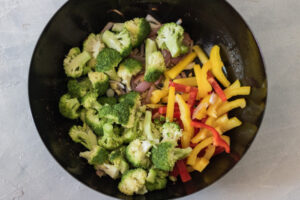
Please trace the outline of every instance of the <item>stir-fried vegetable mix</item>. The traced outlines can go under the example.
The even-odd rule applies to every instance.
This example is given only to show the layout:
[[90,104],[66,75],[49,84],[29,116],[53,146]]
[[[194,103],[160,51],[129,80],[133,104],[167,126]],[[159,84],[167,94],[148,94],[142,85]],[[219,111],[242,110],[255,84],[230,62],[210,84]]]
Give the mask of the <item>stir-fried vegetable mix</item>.
[[234,117],[229,118],[228,112],[236,108],[243,108],[247,105],[245,99],[236,97],[250,94],[250,87],[242,86],[238,79],[231,84],[223,70],[225,66],[221,59],[219,46],[213,46],[208,58],[199,45],[194,45],[188,34],[180,24],[172,23],[161,24],[152,17],[137,18],[121,23],[111,24],[98,34],[91,33],[84,42],[82,50],[78,47],[71,48],[63,62],[64,71],[69,79],[67,87],[69,91],[59,99],[59,109],[62,115],[81,124],[73,125],[68,132],[73,142],[80,143],[85,149],[79,155],[95,168],[97,175],[102,176],[107,175],[114,179],[120,179],[118,189],[126,195],[141,194],[165,188],[168,180],[176,181],[178,175],[184,183],[191,180],[190,172],[195,170],[201,172],[205,169],[213,156],[222,152],[230,153],[230,138],[223,133],[243,124],[238,118]]

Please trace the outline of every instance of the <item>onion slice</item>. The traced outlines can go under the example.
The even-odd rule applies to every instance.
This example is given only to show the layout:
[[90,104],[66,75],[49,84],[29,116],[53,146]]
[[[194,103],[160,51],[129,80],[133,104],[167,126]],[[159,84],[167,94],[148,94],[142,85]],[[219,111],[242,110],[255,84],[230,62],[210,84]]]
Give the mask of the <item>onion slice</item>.
[[152,83],[151,83],[144,81],[140,83],[139,83],[134,90],[138,92],[144,92],[145,91],[151,87]]

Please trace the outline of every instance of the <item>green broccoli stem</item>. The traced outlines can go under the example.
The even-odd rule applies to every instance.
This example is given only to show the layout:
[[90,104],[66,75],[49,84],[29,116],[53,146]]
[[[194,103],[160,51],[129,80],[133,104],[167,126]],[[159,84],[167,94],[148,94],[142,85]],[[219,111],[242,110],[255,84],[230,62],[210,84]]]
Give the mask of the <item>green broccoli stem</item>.
[[152,117],[152,113],[150,111],[146,111],[145,116],[144,123],[143,127],[144,125],[144,132],[147,138],[148,139],[152,141],[156,140],[155,139],[153,136],[152,130],[151,129]]
[[121,81],[120,77],[118,76],[116,71],[115,68],[112,69],[108,71],[105,71],[105,72],[110,78],[111,79],[117,81]]
[[145,54],[146,60],[147,62],[147,59],[152,53],[157,51],[157,49],[155,41],[152,40],[148,38],[146,41],[145,50]]
[[122,31],[124,27],[124,23],[114,23],[113,28],[112,26],[112,31],[117,32],[121,32]]

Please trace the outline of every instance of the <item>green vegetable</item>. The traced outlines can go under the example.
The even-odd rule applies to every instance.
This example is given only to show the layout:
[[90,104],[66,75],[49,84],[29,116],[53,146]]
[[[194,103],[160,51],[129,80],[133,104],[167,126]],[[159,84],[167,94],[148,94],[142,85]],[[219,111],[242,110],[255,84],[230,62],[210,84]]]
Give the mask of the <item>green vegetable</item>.
[[70,94],[65,94],[60,98],[59,103],[59,110],[62,115],[67,118],[72,119],[77,119],[79,116],[79,110],[80,104],[77,98],[73,98]]
[[83,108],[80,110],[80,112],[79,116],[81,121],[84,123],[86,123],[86,115],[87,109]]
[[89,109],[89,108],[93,108],[97,110],[98,110],[102,107],[97,101],[98,93],[96,92],[90,92],[84,96],[81,100],[81,104],[82,104],[84,108]]
[[107,162],[108,156],[108,152],[103,148],[99,146],[95,146],[91,151],[87,151],[83,152],[80,153],[80,157],[82,157],[88,160],[88,163],[92,165],[99,164],[103,164],[106,160]]
[[172,171],[176,161],[179,160],[183,159],[193,150],[189,147],[184,149],[176,148],[175,149],[176,143],[172,142],[164,142],[159,144],[153,148],[152,149],[151,159],[153,163],[155,168],[160,169],[166,171]]
[[123,133],[122,136],[124,144],[125,143],[129,143],[139,137],[143,132],[143,124],[142,115],[143,113],[137,110],[135,118],[136,119],[138,120],[135,120],[134,125],[132,128],[126,128]]
[[103,33],[102,38],[103,42],[110,48],[114,49],[120,53],[122,57],[125,57],[129,55],[132,49],[131,41],[129,32],[125,29],[124,29],[120,32],[116,33],[110,32],[112,31],[107,30]]
[[157,51],[156,45],[154,41],[148,38],[146,41],[146,68],[144,77],[145,81],[150,82],[154,82],[159,79],[159,78],[163,73],[166,69],[166,68],[163,55],[162,54],[160,51]]
[[121,102],[112,106],[110,105],[106,105],[102,107],[102,108],[99,112],[99,117],[108,119],[109,120],[113,122],[121,125],[126,128],[131,128],[134,126],[136,109],[137,109],[137,106],[141,104],[139,94],[134,92],[130,92],[132,93],[128,93],[126,97],[120,97]]
[[104,119],[100,119],[98,115],[98,111],[92,108],[91,108],[87,110],[86,113],[85,119],[87,124],[91,127],[94,132],[99,136],[103,135],[103,126],[106,122],[106,120]]
[[98,54],[97,58],[96,69],[94,69],[98,72],[103,72],[107,74],[110,78],[110,79],[119,81],[117,80],[121,79],[118,77],[115,69],[121,61],[122,59],[121,55],[115,50],[110,48],[105,48]]
[[117,104],[117,99],[114,97],[100,97],[98,100],[99,103],[103,105],[108,104],[109,105],[113,105]]
[[88,149],[91,150],[96,146],[97,146],[97,138],[96,136],[88,126],[84,124],[84,126],[75,126],[77,125],[72,126],[70,130],[69,131],[69,135],[74,142],[76,143],[80,143]]
[[109,87],[109,78],[105,73],[101,72],[89,72],[88,75],[90,81],[94,90],[97,91],[97,92],[100,96],[106,94],[106,92]]
[[151,149],[152,145],[149,140],[143,140],[137,139],[135,140],[134,140],[127,146],[126,151],[126,157],[129,162],[135,167],[140,167],[146,169],[150,167],[151,162],[149,156],[149,150]]
[[89,79],[87,78],[85,78],[79,81],[75,79],[69,79],[67,86],[69,95],[70,94],[74,97],[81,98],[87,94],[91,89],[91,83]]
[[114,133],[112,124],[106,123],[103,127],[103,135],[98,141],[99,145],[102,146],[107,149],[112,150],[117,148],[121,146],[123,142],[121,137]]
[[145,117],[143,125],[144,135],[146,139],[155,143],[155,144],[159,143],[160,138],[161,134],[156,128],[154,124],[152,122],[152,115],[151,111],[146,111],[145,113]]
[[111,152],[109,156],[109,161],[118,168],[119,168],[119,170],[123,175],[128,169],[129,171],[129,166],[125,159],[125,155],[126,147],[124,146],[121,147]]
[[183,35],[184,33],[184,29],[179,25],[173,22],[169,23],[167,23],[161,26],[159,30],[158,31],[158,35],[156,39],[157,44],[160,49],[168,49],[173,57],[178,57],[180,54],[187,53],[188,49],[182,42],[184,37]]
[[168,141],[174,142],[177,143],[177,141],[181,138],[182,134],[182,131],[180,127],[177,123],[173,122],[167,122],[163,124],[162,128],[162,132],[163,142]]
[[112,31],[117,32],[121,32],[124,28],[124,23],[114,23],[113,28],[112,26]]
[[131,45],[132,43],[133,48],[139,46],[148,35],[150,32],[150,25],[148,21],[147,22],[145,18],[134,18],[134,19],[127,21],[124,23],[124,27],[129,31],[131,40]]
[[147,190],[151,191],[163,189],[166,187],[167,181],[166,177],[168,176],[168,173],[154,168],[151,168],[148,173],[148,175],[146,181],[146,186]]
[[131,80],[132,76],[134,76],[139,73],[142,69],[142,63],[132,58],[127,58],[127,59],[123,61],[120,65],[117,73],[120,78],[121,76],[122,81],[126,86],[128,90],[131,90]]
[[104,171],[105,173],[105,174],[109,175],[112,179],[116,179],[119,178],[120,174],[119,168],[116,166],[108,163],[104,163],[100,165],[95,165],[95,169],[98,170]]
[[85,41],[84,40],[83,47],[83,51],[84,51],[88,52],[91,56],[91,57],[95,59],[98,55],[101,50],[105,48],[105,46],[103,42],[101,40],[101,36],[102,35],[98,34],[91,33]]
[[64,60],[64,68],[65,72],[68,77],[76,78],[80,77],[83,73],[83,69],[85,65],[91,58],[91,57],[88,52],[84,51],[81,53],[79,48],[77,47],[75,47],[70,50],[68,54]]
[[140,194],[144,194],[148,191],[147,190],[145,186],[146,181],[147,173],[144,169],[136,168],[138,169],[133,169],[128,171],[123,175],[119,184],[118,187],[121,192],[127,195]]

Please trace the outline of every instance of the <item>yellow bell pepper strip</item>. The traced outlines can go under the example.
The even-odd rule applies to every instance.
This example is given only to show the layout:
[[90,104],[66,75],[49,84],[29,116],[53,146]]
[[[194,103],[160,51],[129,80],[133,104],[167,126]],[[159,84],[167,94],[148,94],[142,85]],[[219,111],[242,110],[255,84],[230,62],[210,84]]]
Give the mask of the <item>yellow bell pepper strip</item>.
[[249,86],[244,86],[242,87],[241,87],[225,91],[224,92],[227,98],[228,99],[229,99],[234,96],[243,95],[249,95],[251,91],[251,87]]
[[215,150],[215,146],[213,145],[209,145],[207,148],[203,157],[207,159],[208,160],[212,159],[211,158],[214,154]]
[[189,147],[191,138],[193,137],[194,132],[194,128],[190,125],[192,120],[191,119],[191,114],[189,105],[185,102],[181,95],[177,94],[176,95],[176,100],[178,104],[180,112],[180,118],[182,122],[184,127],[184,131],[182,136],[181,138],[181,142],[182,148],[186,148]]
[[187,164],[193,166],[195,164],[197,157],[201,150],[205,148],[213,143],[213,137],[208,137],[210,138],[207,138],[201,142],[194,148],[193,149],[191,153],[189,155],[187,159]]
[[196,53],[195,52],[191,52],[182,59],[179,62],[179,63],[165,73],[170,79],[174,79],[184,70],[186,66],[194,60],[196,56]]
[[[197,133],[198,134],[194,136],[191,141],[192,143],[196,144],[205,139],[206,139],[206,138],[211,136],[211,133],[206,129],[199,129],[201,130]],[[212,126],[215,119],[211,117],[208,117],[205,123],[207,125]]]
[[170,79],[169,78],[165,76],[165,80],[164,81],[162,90],[168,90],[169,89],[169,85]]
[[[189,93],[185,93],[181,94],[181,95],[184,100],[184,101],[188,101],[189,97]],[[163,98],[162,99],[162,103],[168,103],[168,96],[167,96]]]
[[201,70],[200,65],[194,65],[194,72],[196,76],[197,86],[198,84],[198,97],[199,99],[205,97],[212,89],[211,85],[210,84],[207,79],[208,66],[210,65],[208,61],[203,67]]
[[195,164],[192,166],[194,169],[200,172],[201,172],[208,166],[209,162],[209,160],[204,157],[200,157],[202,158],[196,158]]
[[221,105],[220,106],[217,110],[217,116],[220,116],[232,110],[233,109],[240,107],[241,108],[245,108],[246,104],[246,100],[243,98],[239,98],[241,99],[237,99],[233,101],[228,102],[230,101],[225,102]]
[[200,120],[204,118],[206,115],[206,111],[210,103],[209,103],[211,96],[212,95],[207,95],[207,96],[203,98],[196,108],[194,110],[192,115],[192,119],[196,119]]
[[167,119],[171,122],[173,122],[174,109],[175,101],[175,87],[171,86],[169,89],[168,101],[167,108],[166,119]]
[[[222,104],[222,100],[218,97],[215,103],[209,106],[209,109],[208,107],[207,112],[208,116],[212,117],[217,118],[217,108]],[[236,81],[224,90],[225,96],[227,92],[228,93],[231,93],[231,90],[233,90],[240,87],[240,82],[241,81],[237,80]],[[230,99],[227,97],[226,95],[227,99]]]
[[166,97],[166,95],[167,97],[169,92],[170,91],[166,90],[161,89],[163,90],[154,90],[151,95],[151,98],[150,99],[152,104],[156,104],[160,102],[162,98]]
[[165,105],[162,104],[146,104],[146,106],[147,108],[156,109],[161,107]]
[[191,91],[196,90],[197,92],[197,89],[198,88],[189,86],[181,84],[180,84],[173,82],[170,81],[169,85],[175,87],[175,90],[178,92],[190,93]]
[[214,45],[210,53],[210,61],[212,65],[212,72],[213,74],[217,79],[224,87],[228,87],[230,84],[230,83],[227,79],[222,70],[222,68],[224,65],[221,59],[220,52],[220,47],[216,45]]
[[182,84],[188,86],[197,86],[197,84],[196,77],[188,77],[190,78],[186,78],[174,79],[173,82],[175,83]]
[[219,127],[220,127],[221,131],[224,132],[228,131],[232,129],[241,125],[242,123],[239,119],[235,117],[228,119],[228,115],[227,113],[221,116],[217,119],[216,120],[214,124]]
[[218,95],[223,102],[225,102],[227,100],[226,96],[224,92],[217,82],[214,78],[212,74],[209,71],[207,74],[207,79],[208,81],[214,89],[214,90]]
[[192,121],[191,124],[193,127],[198,128],[203,128],[207,129],[212,133],[213,137],[213,144],[216,146],[220,146],[224,147],[225,151],[228,153],[230,153],[230,148],[228,144],[223,140],[217,130],[211,126],[205,124],[200,122]]
[[195,51],[198,57],[202,64],[205,64],[208,60],[208,58],[200,46],[196,45],[191,48]]

